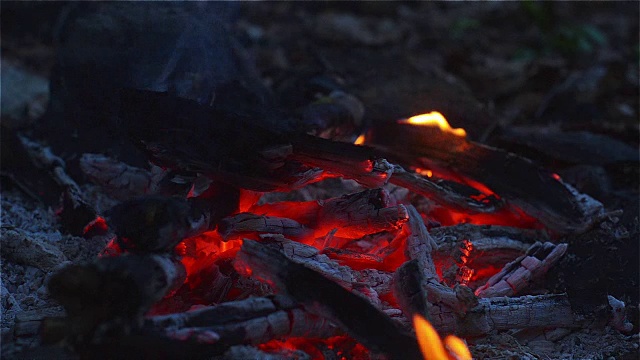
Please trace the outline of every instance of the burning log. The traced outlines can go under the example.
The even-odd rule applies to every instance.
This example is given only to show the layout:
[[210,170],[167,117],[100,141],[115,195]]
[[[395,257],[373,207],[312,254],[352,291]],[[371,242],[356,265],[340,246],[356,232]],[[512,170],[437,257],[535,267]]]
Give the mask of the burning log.
[[417,266],[422,274],[422,286],[427,295],[427,299],[429,303],[434,304],[442,303],[456,312],[463,314],[469,309],[473,307],[477,304],[477,300],[469,288],[461,286],[456,287],[454,290],[440,283],[431,254],[436,247],[435,242],[428,232],[420,215],[412,205],[408,207],[409,215],[408,230],[411,232],[406,241],[406,255],[408,259],[417,260]]
[[470,196],[462,195],[465,193],[469,193],[474,196],[482,195],[474,188],[458,183],[444,180],[444,179],[431,180],[415,173],[409,172],[405,170],[400,166],[396,166],[389,181],[394,184],[408,189],[440,204],[445,204],[449,208],[469,213],[486,212],[493,212],[499,209],[504,205],[502,201],[495,197],[486,197],[481,200],[477,200]]
[[486,284],[476,290],[475,294],[480,297],[489,298],[489,297],[512,296],[525,289],[531,283],[543,276],[552,266],[556,264],[565,253],[567,248],[567,244],[560,244],[556,245],[549,242],[543,243],[537,242],[528,249],[526,253],[512,262],[508,263],[501,271],[490,278]]
[[379,305],[379,295],[385,295],[391,293],[391,287],[392,275],[388,273],[372,269],[357,271],[352,270],[350,267],[341,265],[324,254],[322,254],[314,247],[290,240],[281,236],[263,235],[260,241],[267,246],[276,249],[282,253],[290,260],[307,268],[317,272],[345,288],[359,293],[365,297],[375,305]]
[[279,290],[295,299],[307,307],[309,311],[316,313],[337,323],[357,340],[373,351],[385,354],[393,358],[414,359],[420,359],[421,355],[415,338],[410,335],[395,322],[370,304],[363,298],[350,292],[319,274],[301,265],[290,261],[280,252],[250,240],[244,240],[239,256],[241,262],[250,266],[252,270],[275,285]]
[[313,236],[318,237],[326,235],[331,229],[338,229],[333,235],[339,237],[354,239],[367,235],[383,231],[398,229],[407,219],[406,209],[403,205],[391,206],[391,199],[387,191],[383,189],[372,189],[332,199],[303,202],[284,202],[255,206],[250,209],[252,213],[267,213],[292,219],[316,231]]
[[[464,135],[443,131],[436,126],[415,126],[410,119],[399,124],[388,125],[374,130],[366,142],[378,148],[389,160],[407,167],[425,167],[445,176],[465,176],[483,185],[509,203],[514,205],[540,221],[549,228],[561,234],[586,231],[593,223],[596,217],[603,212],[603,206],[598,201],[578,193],[547,170],[541,168],[529,160],[508,152],[466,140]],[[391,142],[390,139],[403,139],[403,142]]]
[[127,201],[120,204],[109,210],[106,215],[108,222],[118,236],[118,243],[124,249],[131,252],[169,252],[180,242],[185,238],[198,235],[206,231],[213,230],[218,222],[224,217],[237,210],[239,205],[240,191],[236,188],[216,183],[211,185],[209,191],[200,197],[185,199],[176,197],[148,196]]
[[169,256],[159,255],[134,255],[128,254],[115,257],[100,258],[91,263],[70,265],[60,270],[51,277],[48,287],[51,296],[64,306],[68,315],[67,324],[68,336],[73,343],[85,343],[107,338],[139,328],[142,323],[142,317],[152,305],[168,293],[182,284],[185,279],[185,271],[182,264]]
[[286,237],[297,238],[302,238],[311,235],[311,231],[301,224],[291,219],[269,216],[262,216],[249,213],[241,213],[222,219],[218,225],[218,231],[225,240],[237,239],[249,233],[263,233],[280,234]]

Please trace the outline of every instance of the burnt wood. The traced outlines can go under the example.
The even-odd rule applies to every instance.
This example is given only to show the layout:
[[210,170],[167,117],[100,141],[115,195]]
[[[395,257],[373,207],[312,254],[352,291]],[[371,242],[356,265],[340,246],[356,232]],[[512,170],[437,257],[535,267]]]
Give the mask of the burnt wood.
[[254,272],[274,283],[279,290],[303,304],[309,311],[330,319],[340,324],[342,328],[357,340],[374,352],[383,353],[395,359],[422,359],[416,339],[389,317],[374,307],[365,299],[346,290],[342,287],[318,273],[290,260],[283,253],[251,240],[244,240],[241,252],[239,254],[241,261],[250,265]]

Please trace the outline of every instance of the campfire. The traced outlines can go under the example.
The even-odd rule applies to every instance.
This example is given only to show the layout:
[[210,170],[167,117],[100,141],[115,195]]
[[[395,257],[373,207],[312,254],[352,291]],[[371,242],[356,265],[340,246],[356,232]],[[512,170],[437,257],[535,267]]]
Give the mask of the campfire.
[[[68,165],[35,136],[13,133],[7,136],[13,149],[63,196],[55,217],[66,232],[85,239],[105,240],[89,260],[68,263],[60,252],[27,237],[17,228],[3,229],[3,256],[33,263],[50,272],[45,293],[65,310],[16,318],[16,337],[30,335],[34,346],[64,348],[65,354],[82,358],[348,359],[470,359],[482,350],[482,341],[506,332],[527,341],[555,341],[577,330],[609,328],[619,334],[631,334],[635,327],[627,317],[629,304],[611,295],[596,294],[583,304],[580,291],[566,283],[578,275],[571,250],[595,238],[627,239],[619,222],[623,212],[606,208],[600,201],[577,190],[557,173],[524,156],[470,139],[465,128],[451,126],[442,109],[371,124],[364,123],[365,104],[344,89],[333,90],[296,112],[262,98],[254,86],[244,81],[224,80],[203,100],[163,86],[118,86],[104,111],[127,146],[134,145],[148,167],[104,153],[86,151],[76,157],[80,174],[70,174]],[[20,183],[20,165],[11,169],[10,178],[28,195],[32,185]],[[79,176],[89,180],[93,185],[77,184]],[[25,248],[33,248],[36,255],[25,255]]]
[[[65,338],[79,353],[89,357],[98,349],[114,356],[126,350],[157,356],[212,356],[226,353],[241,359],[267,353],[296,357],[302,352],[313,358],[332,356],[355,359],[381,355],[391,358],[469,359],[469,353],[462,337],[480,337],[499,330],[577,327],[595,319],[583,319],[573,312],[566,294],[528,295],[567,251],[567,243],[552,242],[555,236],[589,228],[606,216],[599,202],[577,192],[554,175],[513,154],[467,141],[463,129],[452,129],[441,114],[436,112],[398,121],[393,130],[412,135],[400,145],[371,143],[375,129],[354,145],[316,138],[324,153],[293,155],[310,163],[327,165],[330,173],[318,166],[297,190],[261,193],[231,187],[219,182],[196,178],[184,196],[147,195],[123,202],[85,226],[83,232],[106,231],[105,223],[115,231],[115,236],[94,262],[64,267],[51,277],[48,290],[68,311],[65,319],[45,319],[42,336],[52,342]],[[459,172],[445,163],[453,154],[502,168],[507,179],[512,167],[531,172],[553,197],[520,198],[513,187],[497,193],[472,171]],[[81,164],[85,172],[111,192],[131,192],[130,184],[144,172],[98,154],[84,154]],[[617,310],[600,319],[629,332],[631,326],[619,315],[625,304],[611,297],[610,305]],[[381,158],[359,159],[362,150],[387,155],[413,171]],[[161,189],[150,172],[144,189]],[[504,180],[491,178],[493,188],[502,189]],[[572,204],[568,214],[554,204]],[[445,335],[446,350],[437,333]],[[338,153],[335,164],[327,157]],[[540,185],[529,183],[528,192]],[[331,192],[345,195],[326,198]],[[306,201],[284,199],[311,197]],[[407,148],[423,150],[403,152]]]

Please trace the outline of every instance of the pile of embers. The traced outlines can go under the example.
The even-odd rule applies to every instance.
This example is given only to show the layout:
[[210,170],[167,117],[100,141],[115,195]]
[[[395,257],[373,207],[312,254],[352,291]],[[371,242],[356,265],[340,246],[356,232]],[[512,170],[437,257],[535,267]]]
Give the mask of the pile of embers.
[[[48,291],[66,309],[66,317],[47,318],[41,325],[43,342],[63,342],[83,357],[209,358],[215,356],[231,359],[320,358],[379,358],[404,359],[423,358],[417,340],[426,335],[414,331],[412,317],[417,314],[426,317],[441,335],[454,333],[463,338],[478,338],[496,331],[524,329],[534,336],[561,337],[576,328],[610,325],[623,332],[630,331],[623,302],[609,296],[601,312],[588,315],[577,313],[568,294],[545,292],[544,276],[567,252],[567,244],[555,240],[583,234],[618,214],[605,213],[600,202],[577,192],[555,175],[516,155],[465,140],[462,129],[452,129],[438,113],[403,120],[371,131],[352,144],[321,141],[291,155],[286,149],[268,149],[261,154],[267,159],[292,156],[310,166],[288,189],[265,193],[238,189],[204,176],[185,180],[174,174],[168,187],[167,170],[145,171],[96,154],[85,154],[80,162],[85,173],[114,197],[127,200],[96,218],[77,187],[47,150],[23,139],[23,144],[65,190],[65,208],[59,216],[71,227],[74,220],[85,233],[114,231],[114,238],[94,261],[66,266],[51,277]],[[80,217],[94,219],[87,227]],[[364,148],[369,158],[360,155]]]

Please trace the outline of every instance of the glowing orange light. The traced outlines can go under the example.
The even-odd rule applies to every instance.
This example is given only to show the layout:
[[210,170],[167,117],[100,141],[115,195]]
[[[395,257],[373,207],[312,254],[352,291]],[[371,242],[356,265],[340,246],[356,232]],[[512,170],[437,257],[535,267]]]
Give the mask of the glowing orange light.
[[354,142],[355,145],[360,145],[364,144],[364,143],[366,139],[364,134],[362,134],[358,136]]
[[449,352],[449,354],[453,356],[456,360],[471,360],[472,358],[471,354],[469,350],[464,341],[457,337],[452,335],[448,335],[444,340],[446,348]]
[[431,324],[423,317],[418,314],[413,314],[413,323],[416,330],[417,339],[423,356],[425,360],[472,360],[471,354],[463,340],[455,336],[451,335],[447,336],[445,340],[444,345],[438,334]]
[[554,173],[553,172],[552,176],[555,180],[560,181],[561,181],[561,178],[558,174]]
[[415,168],[414,171],[419,174],[427,177],[431,177],[433,176],[433,172],[430,170],[429,169]]
[[440,113],[436,111],[431,112],[426,114],[417,115],[407,119],[399,120],[399,123],[405,123],[414,125],[438,127],[441,131],[450,133],[457,136],[462,137],[466,137],[466,132],[464,129],[460,128],[455,129],[451,127],[445,117]]

